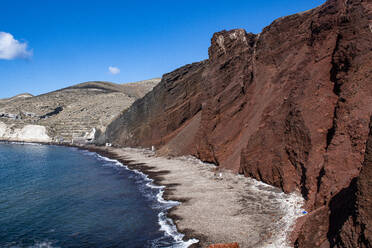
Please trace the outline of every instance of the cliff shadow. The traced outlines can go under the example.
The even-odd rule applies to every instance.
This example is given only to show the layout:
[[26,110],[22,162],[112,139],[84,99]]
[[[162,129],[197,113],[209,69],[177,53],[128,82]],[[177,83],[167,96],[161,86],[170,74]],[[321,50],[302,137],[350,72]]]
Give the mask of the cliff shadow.
[[347,187],[342,190],[332,198],[329,204],[330,213],[329,224],[329,230],[327,234],[327,237],[331,247],[336,247],[340,246],[343,247],[343,243],[340,234],[343,227],[350,217],[352,217],[355,224],[356,218],[356,204],[357,180],[356,176],[350,183],[348,187]]

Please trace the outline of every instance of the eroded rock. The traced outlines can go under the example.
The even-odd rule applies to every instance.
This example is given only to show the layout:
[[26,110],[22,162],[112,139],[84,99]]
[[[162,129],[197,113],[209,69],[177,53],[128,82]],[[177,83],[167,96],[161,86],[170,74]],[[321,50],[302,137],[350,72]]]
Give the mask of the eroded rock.
[[369,118],[372,113],[372,34],[370,30],[372,4],[365,0],[329,0],[320,7],[301,13],[281,18],[275,21],[258,35],[248,33],[240,29],[216,33],[212,38],[208,60],[183,67],[165,75],[152,92],[136,102],[109,126],[106,133],[107,142],[120,146],[155,147],[162,154],[180,155],[192,154],[204,161],[214,163],[225,169],[230,169],[279,187],[286,192],[299,191],[307,201],[306,208],[309,212],[297,226],[294,241],[297,247],[332,247],[336,245],[333,228],[337,233],[342,226],[337,219],[344,209],[339,207],[339,195],[347,196],[354,178],[358,176],[363,163],[369,128]]

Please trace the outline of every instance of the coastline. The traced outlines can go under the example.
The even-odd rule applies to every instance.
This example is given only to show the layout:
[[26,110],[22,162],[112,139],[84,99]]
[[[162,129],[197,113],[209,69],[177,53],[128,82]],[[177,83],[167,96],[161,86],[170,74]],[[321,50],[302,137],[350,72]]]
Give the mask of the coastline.
[[199,243],[194,244],[189,247],[205,247],[213,243],[227,243],[238,242],[241,247],[290,247],[288,243],[296,221],[301,216],[303,199],[295,194],[286,195],[273,187],[251,179],[225,171],[219,172],[216,166],[204,163],[194,158],[189,157],[171,158],[157,157],[155,153],[148,150],[128,148],[101,147],[93,145],[80,146],[76,145],[48,143],[41,144],[74,147],[96,153],[104,157],[118,161],[130,169],[145,174],[156,186],[163,186],[163,200],[180,202],[181,204],[168,210],[166,217],[171,219],[176,227],[178,232],[184,235],[184,240],[198,239]]
[[155,153],[148,150],[131,148],[100,147],[89,145],[82,148],[109,158],[117,160],[132,170],[137,170],[147,175],[152,179],[154,184],[165,186],[163,197],[165,201],[177,201],[183,203],[168,210],[168,217],[172,219],[177,228],[178,232],[184,234],[184,240],[196,239],[200,242],[189,247],[205,247],[214,243],[227,243],[238,242],[241,247],[289,247],[290,237],[298,217],[302,216],[302,209],[303,199],[296,194],[285,194],[273,187],[243,176],[234,174],[228,171],[218,171],[218,167],[209,164],[205,164],[194,158],[189,157],[173,158],[157,157]]
[[[103,159],[111,162],[115,162],[118,166],[123,167],[132,172],[141,175],[144,184],[151,189],[155,189],[160,190],[156,196],[157,200],[160,204],[168,205],[165,210],[161,211],[158,215],[158,223],[160,226],[160,230],[166,233],[174,239],[177,244],[174,244],[174,247],[182,248],[187,247],[200,247],[198,246],[192,246],[200,241],[199,240],[178,231],[178,229],[174,222],[174,219],[168,216],[169,211],[182,203],[178,201],[169,200],[164,197],[166,186],[160,185],[154,181],[156,180],[151,178],[146,174],[142,172],[144,168],[142,166],[140,171],[139,169],[134,167],[140,165],[134,163],[130,161],[121,161],[112,154],[108,152],[102,152],[96,148],[90,149],[89,148],[73,147],[75,148],[89,152],[96,155]],[[128,167],[129,163],[132,168]],[[156,177],[156,175],[153,175],[155,179]]]
[[[186,203],[187,199],[179,199],[175,200],[170,196],[173,189],[174,185],[164,183],[162,175],[168,172],[153,172],[152,169],[153,167],[147,164],[137,162],[132,160],[126,159],[110,151],[113,148],[90,145],[86,145],[84,146],[70,146],[96,153],[101,156],[107,158],[118,161],[125,166],[130,170],[139,172],[151,179],[153,184],[160,187],[163,186],[162,193],[162,198],[166,201],[178,202],[180,204]],[[178,232],[184,236],[182,240],[190,240],[197,239],[198,242],[190,245],[189,248],[196,248],[203,247],[207,240],[207,238],[203,235],[197,234],[195,230],[189,229],[181,231],[176,223],[182,220],[182,217],[172,213],[177,205],[174,206],[166,211],[166,218],[171,219],[173,223],[176,227]]]

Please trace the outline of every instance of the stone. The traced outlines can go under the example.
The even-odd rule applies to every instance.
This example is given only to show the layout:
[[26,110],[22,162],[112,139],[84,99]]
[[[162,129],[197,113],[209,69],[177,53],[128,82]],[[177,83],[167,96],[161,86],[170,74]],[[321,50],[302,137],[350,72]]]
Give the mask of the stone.
[[208,246],[208,248],[239,248],[239,244],[237,243],[231,243],[229,244],[213,244]]

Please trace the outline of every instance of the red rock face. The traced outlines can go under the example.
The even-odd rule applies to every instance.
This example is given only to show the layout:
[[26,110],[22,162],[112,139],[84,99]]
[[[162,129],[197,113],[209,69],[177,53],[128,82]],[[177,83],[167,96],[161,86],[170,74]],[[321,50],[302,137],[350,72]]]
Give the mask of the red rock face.
[[[372,184],[371,180],[372,176],[372,119],[371,119],[369,139],[368,139],[365,157],[362,170],[357,183],[358,191],[356,196],[357,200],[357,208],[356,215],[357,219],[356,223],[356,227],[358,238],[357,240],[350,240],[352,241],[349,247],[355,243],[355,241],[358,243],[360,248],[372,247],[372,188]],[[349,236],[345,236],[347,237],[342,237],[345,243],[350,241]]]
[[239,248],[239,247],[238,243],[232,243],[230,244],[217,244],[209,245],[208,248]]
[[[201,101],[203,89],[201,87],[202,74],[208,62],[206,61],[185,66],[170,73],[164,75],[161,82],[150,92],[143,98],[135,102],[131,107],[108,126],[105,134],[107,140],[115,145],[126,146],[135,146],[148,147],[155,146],[158,148],[170,143],[179,133],[182,128],[189,125],[192,120],[197,123],[193,125],[197,129],[199,125],[197,117],[201,110]],[[181,147],[176,151],[172,151],[178,148],[174,146],[169,153],[189,153],[192,146],[190,134],[186,136]],[[189,134],[198,130],[188,130]]]
[[353,179],[349,186],[338,193],[331,201],[330,206],[331,212],[329,236],[332,244],[337,247],[346,247],[350,248],[354,247],[367,248],[372,247],[372,180],[371,182],[372,174],[372,119],[371,117],[369,138],[367,142],[366,151],[362,168],[359,176]]
[[222,31],[213,36],[208,60],[183,67],[164,76],[161,83],[151,92],[137,102],[107,128],[106,139],[117,146],[129,146],[156,147],[161,154],[181,155],[192,154],[207,162],[212,162],[223,168],[230,169],[279,187],[286,192],[299,191],[306,200],[306,207],[310,212],[297,228],[295,243],[297,247],[343,247],[347,238],[341,235],[341,229],[346,226],[347,216],[338,216],[345,208],[354,209],[346,200],[355,190],[355,180],[363,164],[369,129],[369,119],[372,113],[372,2],[364,0],[331,0],[316,9],[276,20],[258,35],[247,33],[243,30]]

